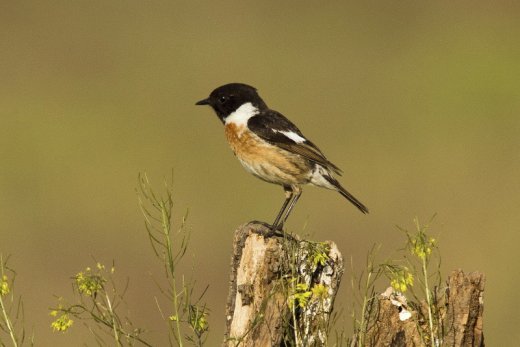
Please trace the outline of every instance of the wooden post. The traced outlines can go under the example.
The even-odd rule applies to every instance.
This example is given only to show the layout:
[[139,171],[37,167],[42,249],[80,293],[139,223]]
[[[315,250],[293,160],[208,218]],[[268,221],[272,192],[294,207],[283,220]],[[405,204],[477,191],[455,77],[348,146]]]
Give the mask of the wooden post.
[[226,332],[223,347],[236,346],[244,347],[261,346],[280,346],[285,341],[301,346],[327,346],[327,331],[334,301],[344,269],[342,256],[333,242],[316,243],[295,238],[278,236],[264,237],[269,230],[264,224],[252,222],[239,227],[235,232],[229,293],[226,310]]

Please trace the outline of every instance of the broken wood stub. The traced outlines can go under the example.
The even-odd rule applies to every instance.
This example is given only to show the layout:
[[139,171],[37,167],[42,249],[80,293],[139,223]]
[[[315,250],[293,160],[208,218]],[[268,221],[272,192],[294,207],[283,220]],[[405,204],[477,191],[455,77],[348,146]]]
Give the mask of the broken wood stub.
[[270,230],[262,223],[249,223],[237,228],[234,238],[229,294],[226,309],[226,332],[224,346],[277,346],[289,345],[297,341],[298,345],[309,346],[326,346],[329,319],[333,309],[334,300],[344,270],[342,256],[333,242],[316,243],[292,237],[275,236],[265,237]]
[[449,278],[446,296],[447,312],[444,327],[445,331],[444,346],[484,346],[483,325],[483,296],[485,281],[485,277],[482,273],[474,272],[466,275],[460,270],[453,270]]
[[[477,272],[466,274],[461,270],[454,270],[448,278],[446,287],[439,291],[436,310],[439,314],[440,332],[441,338],[433,343],[438,346],[455,347],[484,347],[483,324],[483,295],[485,280],[484,274]],[[358,339],[363,338],[365,346],[378,347],[388,346],[399,347],[417,347],[430,346],[425,312],[416,311],[425,311],[427,306],[425,302],[407,305],[406,300],[398,300],[390,288],[379,297],[376,307],[376,312],[369,317],[370,322],[365,337],[354,336],[352,346],[357,346]],[[403,315],[403,310],[409,310],[410,315]],[[411,306],[417,307],[414,311]],[[398,296],[404,297],[398,292]]]
[[[399,314],[403,308],[396,306],[394,299],[386,297],[380,297],[378,302],[377,311],[373,324],[369,326],[364,342],[364,346],[376,346],[381,347],[385,346],[400,347],[413,347],[424,346],[421,340],[421,336],[417,328],[417,313],[413,311],[411,319],[402,320]],[[357,346],[356,341],[351,345]]]

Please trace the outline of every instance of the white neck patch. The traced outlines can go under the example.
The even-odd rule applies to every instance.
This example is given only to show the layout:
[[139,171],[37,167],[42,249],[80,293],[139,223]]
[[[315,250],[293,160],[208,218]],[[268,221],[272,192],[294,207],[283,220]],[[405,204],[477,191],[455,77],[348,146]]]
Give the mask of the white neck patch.
[[249,119],[259,113],[259,109],[255,107],[249,102],[242,105],[235,111],[225,118],[225,124],[234,124],[238,126],[246,126]]

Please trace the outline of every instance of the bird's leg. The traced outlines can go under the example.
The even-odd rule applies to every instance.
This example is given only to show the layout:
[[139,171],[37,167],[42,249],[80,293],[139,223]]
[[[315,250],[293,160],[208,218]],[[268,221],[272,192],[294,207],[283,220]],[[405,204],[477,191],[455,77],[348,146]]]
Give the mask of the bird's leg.
[[302,189],[300,187],[296,186],[295,185],[292,189],[294,196],[291,201],[291,202],[288,207],[284,217],[282,219],[280,223],[280,225],[284,226],[282,225],[285,223],[289,216],[293,208],[297,202],[302,193]]
[[293,189],[289,186],[284,186],[284,189],[286,198],[282,206],[282,207],[277,216],[271,227],[271,232],[274,233],[278,229],[278,225],[280,220],[284,214],[285,210],[286,210],[289,203],[293,197],[294,193],[293,194]]

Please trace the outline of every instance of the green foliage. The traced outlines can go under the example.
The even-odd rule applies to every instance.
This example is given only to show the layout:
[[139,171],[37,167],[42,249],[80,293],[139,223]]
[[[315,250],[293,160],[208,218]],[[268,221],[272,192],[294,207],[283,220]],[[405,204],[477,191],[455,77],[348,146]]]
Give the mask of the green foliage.
[[[50,312],[50,316],[57,317],[51,324],[53,331],[64,332],[69,329],[73,325],[74,321],[71,319],[67,313],[64,313],[58,316],[59,311],[57,310],[53,310]],[[60,309],[62,308],[61,306]]]
[[[430,224],[421,225],[417,218],[414,218],[415,232],[410,232],[404,228],[398,227],[406,235],[406,243],[399,258],[379,263],[375,263],[375,257],[380,246],[375,247],[368,253],[365,271],[361,273],[357,282],[353,277],[352,286],[357,300],[352,311],[352,315],[354,322],[354,337],[348,342],[349,346],[361,347],[366,346],[366,334],[375,318],[377,311],[377,296],[375,288],[376,280],[383,274],[387,277],[393,290],[400,293],[410,292],[415,302],[408,303],[417,310],[418,317],[416,322],[424,344],[434,347],[442,343],[442,326],[434,289],[431,288],[434,282],[434,288],[438,288],[441,282],[440,269],[440,255],[438,251],[436,240],[427,233]],[[361,307],[359,314],[357,311],[357,307]],[[421,306],[422,301],[426,304]]]
[[[207,286],[197,300],[193,298],[195,283],[186,280],[184,276],[178,275],[178,268],[184,257],[189,246],[190,233],[186,226],[187,215],[183,216],[180,226],[174,231],[172,221],[173,201],[172,184],[164,181],[164,195],[160,196],[155,193],[146,174],[139,176],[139,185],[138,190],[139,204],[145,220],[145,225],[151,245],[157,258],[161,261],[164,267],[167,281],[167,289],[160,288],[170,305],[171,314],[164,320],[168,323],[170,335],[178,346],[182,347],[187,342],[197,346],[202,346],[207,338],[207,333],[209,329],[208,320],[209,311],[205,304],[199,303],[207,290]],[[160,311],[163,312],[159,304],[160,300],[156,299]],[[171,338],[169,344],[173,344]]]
[[[349,340],[348,345],[359,347],[365,346],[365,337],[370,325],[374,322],[375,318],[374,313],[376,312],[377,296],[375,289],[375,283],[380,278],[383,273],[382,267],[377,264],[375,259],[381,247],[380,245],[374,245],[367,255],[365,263],[365,270],[356,278],[353,268],[353,259],[351,259],[351,271],[352,269],[351,286],[354,297],[354,302],[351,313],[354,325],[354,335],[353,342]],[[344,338],[342,333],[341,338]]]
[[[104,265],[97,263],[96,266],[97,270],[95,274],[90,267],[87,267],[84,272],[80,272],[75,275],[75,284],[80,294],[84,294],[88,296],[93,296],[103,289],[104,284],[106,283],[106,279],[102,275],[100,272],[105,270]],[[113,267],[111,273],[115,271]]]
[[5,275],[3,273],[0,279],[0,296],[6,296],[10,291],[10,286],[8,281],[8,277]]
[[15,347],[22,346],[27,342],[28,345],[34,345],[34,338],[32,333],[27,341],[24,323],[24,314],[23,303],[20,297],[16,297],[14,293],[14,285],[16,276],[16,272],[8,266],[8,256],[5,260],[2,254],[0,254],[0,345],[4,346],[8,345],[3,341],[10,341],[11,345]]
[[329,261],[329,256],[330,246],[326,243],[325,242],[321,242],[315,243],[310,242],[308,243],[310,254],[311,252],[312,258],[312,262],[314,267],[318,266],[318,265],[322,266],[322,267],[326,265],[327,261]]
[[293,334],[284,336],[283,346],[297,346],[295,347],[326,343],[331,321],[329,312],[325,304],[329,297],[329,287],[319,281],[315,274],[320,273],[322,268],[330,264],[330,245],[325,242],[316,242],[304,240],[296,240],[291,237],[286,237],[283,242],[286,258],[284,262],[288,268],[288,277],[281,280],[283,291],[287,298],[287,303],[290,314],[290,319],[287,323],[288,329]]
[[[293,310],[297,306],[304,309],[307,305],[313,293],[309,288],[309,285],[305,283],[298,283],[290,288],[293,290],[289,294],[288,299],[288,303],[291,310]],[[295,281],[297,279],[292,279]]]
[[[208,309],[204,306],[190,305],[188,306],[189,310],[188,314],[189,320],[189,324],[195,335],[195,339],[188,337],[191,341],[197,343],[203,339],[204,335],[208,330],[209,326],[207,318],[208,318]],[[202,343],[199,344],[202,345]]]
[[385,275],[389,278],[391,287],[397,292],[401,292],[402,293],[406,292],[409,288],[413,286],[414,282],[414,275],[410,271],[408,267],[406,266],[389,263],[385,263],[380,265],[384,271]]
[[82,321],[87,325],[100,345],[108,345],[101,333],[111,336],[117,346],[132,346],[138,343],[147,346],[152,346],[141,335],[144,329],[134,327],[130,320],[122,317],[118,309],[124,302],[124,296],[128,282],[126,284],[124,290],[120,290],[115,277],[116,269],[112,265],[108,271],[103,264],[96,262],[95,267],[88,267],[83,271],[77,273],[72,279],[73,290],[76,296],[73,303],[69,303],[63,298],[58,298],[58,306],[50,309],[50,316],[55,318],[51,324],[52,331],[64,333],[74,326],[74,319]]
[[[419,331],[423,333],[421,336],[424,344],[435,347],[442,343],[443,331],[434,288],[432,289],[432,282],[435,288],[439,287],[441,283],[440,266],[441,261],[437,246],[436,240],[427,234],[430,224],[436,216],[434,215],[428,224],[421,225],[417,217],[414,219],[415,233],[412,233],[405,229],[399,227],[400,230],[404,232],[407,238],[406,249],[409,255],[404,256],[408,264],[416,275],[419,283],[417,290],[411,290],[416,302],[420,302],[424,299],[426,303],[426,314],[424,314],[422,309],[418,306],[418,311],[421,320],[426,321],[427,325],[418,324]],[[433,273],[430,271],[433,267]]]
[[[170,345],[183,347],[186,343],[197,346],[202,346],[206,339],[209,328],[208,319],[209,311],[206,306],[200,302],[206,290],[195,300],[193,299],[194,283],[186,281],[185,277],[178,274],[178,268],[186,253],[188,247],[190,234],[186,227],[186,216],[183,217],[179,228],[174,231],[172,219],[173,197],[170,185],[165,182],[163,197],[155,194],[146,175],[140,175],[138,188],[139,204],[145,220],[145,226],[154,253],[165,268],[166,288],[161,287],[156,279],[159,290],[167,300],[169,304],[167,315],[163,314],[159,298],[154,298],[168,328]],[[57,307],[51,309],[50,314],[54,319],[50,326],[57,332],[65,332],[74,325],[74,320],[81,320],[87,325],[100,345],[108,345],[101,333],[109,334],[117,346],[132,346],[136,344],[151,346],[142,336],[145,330],[141,328],[136,328],[128,318],[122,318],[118,309],[124,302],[123,298],[128,286],[128,280],[124,290],[120,290],[114,277],[116,272],[115,267],[107,268],[97,261],[95,267],[89,267],[75,274],[72,279],[73,288],[78,300],[71,304],[59,297]]]

